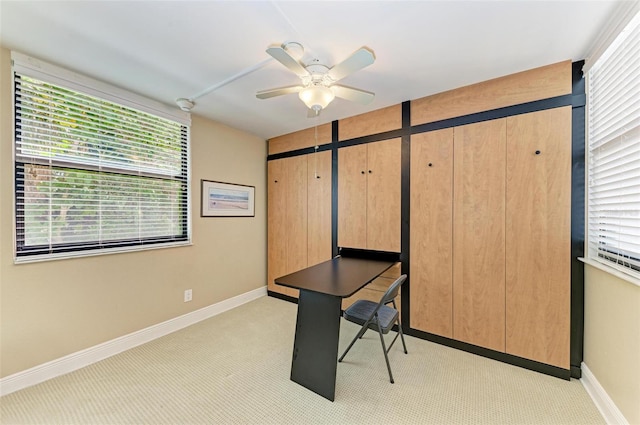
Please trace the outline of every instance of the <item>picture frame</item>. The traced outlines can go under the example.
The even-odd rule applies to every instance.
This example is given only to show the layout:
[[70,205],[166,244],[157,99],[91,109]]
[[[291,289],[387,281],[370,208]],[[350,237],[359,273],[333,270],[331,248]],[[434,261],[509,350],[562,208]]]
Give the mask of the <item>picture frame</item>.
[[255,187],[253,186],[205,180],[201,180],[201,217],[255,217]]

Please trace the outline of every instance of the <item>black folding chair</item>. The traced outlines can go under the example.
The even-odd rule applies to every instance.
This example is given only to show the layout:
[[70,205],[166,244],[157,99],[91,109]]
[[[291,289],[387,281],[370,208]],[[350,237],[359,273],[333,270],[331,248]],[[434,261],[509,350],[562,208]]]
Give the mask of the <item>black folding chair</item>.
[[[402,331],[399,314],[395,302],[401,286],[407,278],[406,274],[399,277],[388,289],[378,303],[367,300],[358,300],[344,311],[343,318],[351,322],[356,323],[362,326],[360,330],[342,355],[338,361],[341,362],[356,341],[362,337],[368,329],[376,330],[379,334],[384,354],[391,383],[394,383],[389,361],[388,356],[389,351],[397,339],[399,334],[401,338],[404,349],[404,353],[408,354]],[[398,332],[387,350],[384,340],[383,334],[387,334],[396,322],[398,326]],[[393,307],[387,305],[391,303]]]

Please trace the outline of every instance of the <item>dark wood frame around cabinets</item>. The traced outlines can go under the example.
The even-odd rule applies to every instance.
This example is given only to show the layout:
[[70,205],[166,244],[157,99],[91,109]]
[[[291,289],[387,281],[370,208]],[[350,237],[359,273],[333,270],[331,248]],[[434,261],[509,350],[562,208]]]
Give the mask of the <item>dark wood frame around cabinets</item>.
[[[401,103],[401,121],[398,128],[343,140],[339,138],[340,122],[335,120],[330,126],[330,141],[327,133],[318,147],[304,147],[286,151],[268,154],[267,161],[331,150],[332,156],[332,180],[331,209],[332,255],[338,255],[338,148],[375,142],[395,138],[401,138],[401,272],[408,274],[410,261],[410,171],[411,135],[550,109],[571,106],[572,116],[571,213],[571,257],[570,368],[566,369],[425,332],[412,328],[410,321],[410,275],[401,295],[402,324],[407,334],[479,355],[565,379],[581,377],[581,364],[583,356],[584,294],[583,264],[578,260],[584,253],[584,169],[585,136],[584,132],[586,99],[582,69],[584,61],[571,63],[571,93],[516,104],[420,124],[412,124],[411,113],[412,101]],[[269,295],[294,302],[296,298],[269,291]],[[328,133],[329,126],[323,130]]]

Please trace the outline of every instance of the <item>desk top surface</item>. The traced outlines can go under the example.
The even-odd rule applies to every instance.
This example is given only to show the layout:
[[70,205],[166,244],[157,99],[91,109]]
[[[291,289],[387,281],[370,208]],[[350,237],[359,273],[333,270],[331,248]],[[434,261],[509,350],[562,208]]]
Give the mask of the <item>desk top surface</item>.
[[275,283],[292,288],[317,292],[344,298],[349,297],[394,265],[396,261],[386,261],[358,258],[338,257],[333,259],[275,279]]

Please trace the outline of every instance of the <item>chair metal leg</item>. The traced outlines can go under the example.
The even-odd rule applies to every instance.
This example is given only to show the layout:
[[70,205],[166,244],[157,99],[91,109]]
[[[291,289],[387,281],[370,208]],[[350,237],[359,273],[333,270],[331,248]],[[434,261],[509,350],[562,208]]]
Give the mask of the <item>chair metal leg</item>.
[[387,367],[390,379],[390,381],[393,385],[394,381],[393,376],[391,370],[386,347],[384,341],[383,335],[378,326],[378,331],[380,338]]
[[398,329],[401,339],[403,345],[404,351],[405,354],[409,354],[408,353],[403,335],[402,328],[399,318],[398,317],[397,323]]
[[338,362],[342,362],[343,359],[358,339],[360,339],[368,329],[368,325],[369,321],[364,324],[366,325],[361,328],[342,355],[338,360]]

